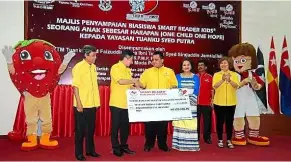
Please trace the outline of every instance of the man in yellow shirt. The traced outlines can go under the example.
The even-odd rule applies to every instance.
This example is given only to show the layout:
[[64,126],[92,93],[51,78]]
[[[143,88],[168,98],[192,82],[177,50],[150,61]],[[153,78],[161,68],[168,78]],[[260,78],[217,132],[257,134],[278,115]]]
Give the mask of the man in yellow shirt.
[[86,45],[82,48],[82,52],[85,58],[74,66],[72,73],[73,80],[72,83],[74,90],[74,100],[73,107],[74,105],[75,127],[75,153],[76,159],[82,161],[86,160],[83,154],[83,142],[85,129],[87,128],[86,133],[86,156],[99,157],[100,155],[95,152],[94,138],[96,115],[96,108],[100,108],[100,101],[98,85],[97,78],[97,73],[95,64],[96,58],[96,48],[90,45]]
[[[164,60],[164,56],[162,52],[155,52],[152,57],[152,64],[154,67],[145,70],[142,74],[140,78],[140,82],[137,84],[141,87],[147,89],[167,89],[176,88],[178,83],[175,74],[173,70],[164,66],[163,64]],[[157,135],[159,149],[160,149],[166,152],[170,151],[169,147],[167,145],[167,131],[168,121],[152,121],[150,122],[145,122],[145,135],[146,141],[144,147],[144,151],[148,152],[153,148],[155,144],[156,137]]]
[[[129,122],[128,113],[127,98],[126,91],[137,83],[137,79],[132,79],[132,75],[131,71],[129,67],[133,62],[133,58],[134,54],[131,50],[123,50],[120,56],[120,59],[118,63],[114,64],[111,68],[110,74],[111,78],[110,93],[110,100],[111,122],[112,126],[111,127],[111,141],[113,152],[113,154],[119,157],[123,156],[123,153],[134,154],[135,152],[129,149],[127,142],[128,137],[129,133]],[[118,132],[120,129],[120,143],[118,137]]]

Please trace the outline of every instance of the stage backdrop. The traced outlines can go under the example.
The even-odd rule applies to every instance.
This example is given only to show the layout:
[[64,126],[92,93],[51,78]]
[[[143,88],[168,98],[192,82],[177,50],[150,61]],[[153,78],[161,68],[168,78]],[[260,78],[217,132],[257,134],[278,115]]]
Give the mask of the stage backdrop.
[[135,52],[134,63],[132,70],[134,77],[139,77],[142,72],[147,68],[151,66],[151,56],[154,51],[162,51],[165,55],[165,65],[174,69],[176,73],[180,72],[180,62],[183,57],[191,57],[195,63],[199,58],[205,58],[211,62],[209,69],[212,73],[217,67],[217,60],[227,53],[231,46],[240,42],[240,26],[241,2],[237,1],[213,1],[209,2],[205,1],[154,1],[141,0],[119,1],[102,0],[98,1],[31,1],[27,2],[26,11],[26,37],[29,39],[37,38],[46,40],[54,44],[59,52],[63,55],[70,50],[74,50],[78,53],[63,75],[59,84],[71,84],[71,68],[84,57],[80,53],[80,48],[87,43],[98,47],[98,55],[96,63],[98,74],[99,85],[109,85],[110,78],[109,74],[111,66],[119,60],[119,55],[122,49],[130,49]]

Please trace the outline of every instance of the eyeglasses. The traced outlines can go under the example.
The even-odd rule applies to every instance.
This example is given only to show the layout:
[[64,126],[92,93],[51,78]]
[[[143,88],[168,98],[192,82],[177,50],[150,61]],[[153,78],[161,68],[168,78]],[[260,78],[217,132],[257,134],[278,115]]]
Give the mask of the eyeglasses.
[[246,59],[248,58],[242,58],[239,60],[234,60],[234,63],[238,64],[241,63],[246,63],[248,59],[249,60],[252,60],[250,58]]

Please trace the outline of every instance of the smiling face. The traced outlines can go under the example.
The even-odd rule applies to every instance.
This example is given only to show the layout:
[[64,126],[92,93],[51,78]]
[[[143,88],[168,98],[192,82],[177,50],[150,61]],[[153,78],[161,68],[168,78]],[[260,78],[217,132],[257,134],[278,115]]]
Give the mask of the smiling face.
[[97,57],[96,52],[90,52],[90,53],[85,55],[85,57],[86,61],[90,64],[94,64],[96,60]]
[[54,47],[49,44],[42,41],[35,41],[30,43],[26,45],[17,46],[16,51],[13,55],[13,62],[16,73],[14,75],[10,75],[13,82],[16,87],[21,93],[25,91],[30,93],[36,97],[40,97],[44,96],[51,90],[56,86],[59,80],[58,69],[61,64],[61,59],[59,54]]
[[133,56],[127,56],[123,58],[123,61],[126,67],[129,67],[132,63],[133,65]]
[[184,60],[186,61],[183,61],[182,68],[183,72],[190,72],[192,68],[191,64],[188,60]]
[[247,70],[251,69],[252,65],[251,60],[252,60],[250,56],[246,56],[242,55],[241,56],[233,57],[234,63],[234,68],[237,72],[241,73]]
[[258,59],[257,61],[256,51],[253,45],[248,43],[242,43],[232,46],[231,48],[228,52],[229,58],[230,56],[233,60],[233,64],[235,71],[241,73],[248,70],[252,69],[256,69],[258,65]]
[[227,60],[222,60],[224,61],[221,61],[220,65],[220,69],[224,71],[228,71],[229,69],[229,64]]

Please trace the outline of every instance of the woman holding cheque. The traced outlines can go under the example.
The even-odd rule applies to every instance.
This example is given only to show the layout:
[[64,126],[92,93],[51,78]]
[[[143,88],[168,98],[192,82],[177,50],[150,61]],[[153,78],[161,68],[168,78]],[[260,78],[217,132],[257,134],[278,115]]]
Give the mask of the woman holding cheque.
[[181,68],[183,72],[179,74],[176,75],[176,76],[178,83],[178,88],[187,88],[189,93],[191,109],[192,111],[192,115],[193,119],[189,120],[185,120],[173,121],[172,124],[174,128],[172,143],[172,148],[181,151],[199,151],[200,149],[198,140],[197,125],[197,97],[199,90],[199,77],[192,72],[193,70],[193,64],[191,60],[187,58],[185,58],[182,62]]

